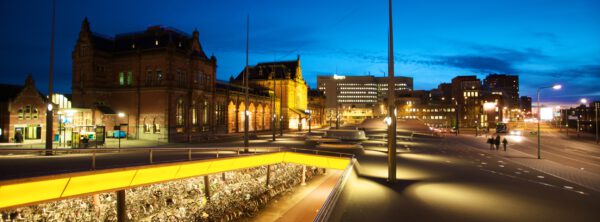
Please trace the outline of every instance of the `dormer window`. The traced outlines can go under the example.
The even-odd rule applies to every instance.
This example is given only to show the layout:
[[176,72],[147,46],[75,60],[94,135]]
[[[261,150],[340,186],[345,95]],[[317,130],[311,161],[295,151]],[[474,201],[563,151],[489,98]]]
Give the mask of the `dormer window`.
[[132,49],[135,49],[135,43],[134,43],[131,45]]
[[182,43],[180,41],[178,44],[178,47],[182,48],[180,47],[182,47]]
[[159,45],[159,41],[157,40],[155,40],[155,45],[158,46]]

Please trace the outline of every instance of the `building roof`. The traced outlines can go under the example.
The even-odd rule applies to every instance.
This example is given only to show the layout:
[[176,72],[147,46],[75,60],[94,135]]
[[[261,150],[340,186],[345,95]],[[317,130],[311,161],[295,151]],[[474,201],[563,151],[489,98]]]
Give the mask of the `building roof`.
[[201,46],[198,40],[198,31],[194,31],[192,36],[174,28],[162,26],[149,26],[146,30],[128,33],[118,34],[114,37],[107,36],[97,33],[91,32],[89,28],[89,23],[86,18],[83,23],[81,31],[90,33],[92,43],[95,49],[107,52],[132,52],[137,50],[156,49],[170,47],[186,52],[192,52],[190,53],[203,59],[208,59]]
[[[240,85],[233,84],[220,81],[216,81],[216,88],[218,89],[232,91],[242,93],[244,93],[244,87]],[[269,91],[269,89],[264,88],[257,86],[253,87],[249,87],[248,91],[250,95],[252,95],[268,97],[270,96]]]
[[[297,60],[286,61],[268,62],[258,63],[257,65],[248,67],[248,74],[249,72],[248,80],[257,80],[272,79],[268,77],[272,73],[275,75],[271,78],[282,79],[286,78],[286,73],[289,73],[289,78],[292,79],[296,78],[297,74],[297,69],[300,64],[300,59],[299,56]],[[244,70],[242,70],[235,79],[234,81],[239,82],[243,81],[243,76]]]

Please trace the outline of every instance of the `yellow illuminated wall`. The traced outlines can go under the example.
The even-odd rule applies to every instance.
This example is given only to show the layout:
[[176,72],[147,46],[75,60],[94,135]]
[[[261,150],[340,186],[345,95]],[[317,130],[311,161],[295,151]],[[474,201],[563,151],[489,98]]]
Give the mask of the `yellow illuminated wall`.
[[274,153],[237,157],[164,164],[149,165],[145,166],[72,173],[7,181],[0,183],[0,209],[20,206],[52,200],[56,200],[76,196],[132,188],[137,186],[164,182],[173,180],[224,172],[281,163],[292,163],[332,169],[344,170],[349,164],[351,159],[289,152]]

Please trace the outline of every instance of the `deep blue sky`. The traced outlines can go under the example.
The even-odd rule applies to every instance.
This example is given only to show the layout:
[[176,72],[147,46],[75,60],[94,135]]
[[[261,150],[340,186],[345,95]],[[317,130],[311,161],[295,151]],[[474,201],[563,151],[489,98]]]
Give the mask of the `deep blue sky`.
[[[304,78],[314,89],[317,75],[335,73],[361,75],[368,73],[381,76],[387,69],[387,0],[357,0],[261,0],[249,1],[237,0],[153,1],[119,1],[113,0],[97,1],[57,0],[57,26],[55,59],[56,87],[59,92],[70,92],[71,72],[71,55],[83,18],[88,16],[92,31],[108,35],[143,30],[150,25],[166,25],[191,33],[196,27],[199,31],[201,43],[207,54],[214,54],[218,60],[218,79],[227,79],[241,70],[244,64],[246,14],[251,16],[250,64],[265,61],[295,59],[297,54],[301,55]],[[522,95],[534,96],[536,87],[559,82],[565,86],[561,92],[544,91],[543,100],[572,103],[583,97],[600,99],[600,8],[599,0],[440,0],[398,1],[394,3],[394,18],[396,74],[414,77],[414,89],[431,89],[457,75],[478,75],[481,79],[488,73],[507,73],[520,75]],[[51,1],[0,1],[0,23],[2,30],[0,37],[0,83],[22,83],[27,73],[33,73],[39,89],[46,93],[49,56]]]

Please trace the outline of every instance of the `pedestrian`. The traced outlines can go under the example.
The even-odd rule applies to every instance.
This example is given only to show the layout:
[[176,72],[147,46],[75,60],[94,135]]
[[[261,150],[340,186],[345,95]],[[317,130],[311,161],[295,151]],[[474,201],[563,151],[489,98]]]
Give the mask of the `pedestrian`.
[[507,147],[508,142],[506,138],[505,137],[502,141],[504,149],[505,152]]
[[22,131],[17,131],[17,133],[15,135],[15,142],[18,143],[22,143],[23,141],[23,136],[21,132]]
[[500,137],[501,136],[497,135],[495,141],[494,141],[496,146],[496,150],[499,150],[500,140],[501,142]]
[[490,150],[493,150],[493,147],[494,141],[492,137],[489,137],[487,141],[488,144],[489,142],[490,146]]

